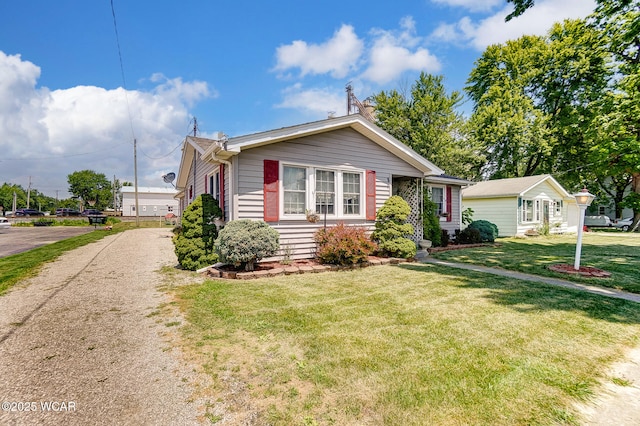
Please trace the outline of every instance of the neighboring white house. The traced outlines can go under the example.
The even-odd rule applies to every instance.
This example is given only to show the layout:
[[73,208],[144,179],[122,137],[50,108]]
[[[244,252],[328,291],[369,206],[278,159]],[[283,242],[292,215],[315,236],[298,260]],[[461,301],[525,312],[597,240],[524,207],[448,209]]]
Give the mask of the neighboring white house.
[[469,208],[473,209],[473,220],[487,220],[498,226],[499,236],[512,236],[524,233],[529,230],[537,230],[547,223],[551,233],[577,232],[578,210],[574,197],[567,192],[551,175],[538,175],[526,177],[502,179],[479,182],[462,190],[462,199],[463,209]]
[[[175,188],[153,187],[138,187],[138,216],[164,216],[170,213],[180,217],[179,202],[175,197],[178,192]],[[121,188],[122,198],[122,216],[136,216],[135,186],[124,186]]]
[[[427,185],[443,193],[441,201],[443,224],[453,227],[460,225],[460,187],[469,182],[443,176],[444,171],[380,128],[357,114],[242,136],[215,140],[188,136],[185,141],[176,184],[182,209],[186,208],[199,194],[208,193],[218,200],[226,221],[238,219],[264,220],[279,232],[281,246],[292,251],[294,258],[313,257],[315,249],[314,233],[326,224],[331,226],[341,222],[373,229],[377,211],[391,195],[401,195],[413,209],[409,220],[416,230],[414,241],[422,239],[422,225],[420,219],[422,192]],[[312,212],[320,216],[317,222],[308,221],[307,212]]]

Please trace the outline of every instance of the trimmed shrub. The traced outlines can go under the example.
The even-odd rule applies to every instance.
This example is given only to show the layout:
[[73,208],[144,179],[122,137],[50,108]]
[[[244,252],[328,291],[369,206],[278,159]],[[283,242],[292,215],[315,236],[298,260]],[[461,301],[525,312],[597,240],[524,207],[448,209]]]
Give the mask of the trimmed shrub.
[[345,226],[342,222],[337,225],[327,229],[320,229],[315,233],[314,238],[318,246],[316,256],[321,263],[325,263],[345,266],[360,263],[366,260],[368,256],[376,250],[376,244],[366,236],[366,231],[363,227],[349,226]]
[[468,227],[463,230],[456,233],[456,242],[459,244],[474,244],[481,243],[482,241],[479,229]]
[[220,261],[231,264],[240,269],[247,271],[252,271],[259,260],[263,258],[275,255],[279,248],[279,233],[273,228],[263,221],[255,221],[247,219],[229,221],[220,232],[214,244],[214,248],[219,257]]
[[481,242],[494,242],[498,235],[498,229],[496,225],[488,221],[484,220],[477,220],[469,224],[468,228],[476,229],[480,232]]
[[406,201],[399,196],[391,196],[377,212],[375,230],[372,235],[372,239],[378,243],[378,248],[381,254],[388,256],[407,258],[415,256],[417,249],[416,244],[411,240],[405,237],[412,235],[414,231],[413,225],[405,222],[411,211],[410,207]]
[[443,247],[447,247],[449,244],[450,240],[450,236],[447,230],[446,229],[442,229],[441,232],[441,246]]
[[195,270],[210,265],[214,264],[218,261],[218,257],[214,251],[214,242],[217,236],[217,229],[214,223],[215,219],[222,217],[222,212],[218,206],[217,201],[209,194],[204,194],[196,198],[183,212],[181,227],[174,229],[175,234],[173,238],[176,255],[180,264],[184,269],[191,270]]

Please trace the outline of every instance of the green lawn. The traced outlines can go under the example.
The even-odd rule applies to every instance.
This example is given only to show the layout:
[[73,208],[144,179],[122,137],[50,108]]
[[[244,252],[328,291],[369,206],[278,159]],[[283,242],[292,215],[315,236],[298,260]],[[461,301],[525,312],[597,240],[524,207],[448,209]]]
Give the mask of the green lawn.
[[[620,357],[626,347],[637,345],[640,334],[640,305],[630,302],[506,278],[424,264],[405,264],[397,266],[377,266],[359,270],[287,276],[250,281],[215,280],[173,289],[177,302],[189,321],[181,328],[187,350],[213,379],[211,407],[222,403],[237,421],[252,418],[259,423],[281,425],[353,425],[374,424],[397,425],[514,425],[580,424],[572,404],[590,398],[609,363]],[[207,416],[214,421],[221,418],[211,409]]]
[[436,253],[431,256],[436,258],[450,261],[490,266],[538,275],[562,278],[578,282],[604,286],[635,293],[640,293],[640,233],[614,233],[591,232],[583,234],[581,265],[596,267],[613,273],[610,279],[584,278],[573,275],[553,272],[547,269],[550,264],[565,263],[573,265],[575,257],[576,235],[565,235],[522,239],[510,238],[497,239],[495,246],[458,250]]

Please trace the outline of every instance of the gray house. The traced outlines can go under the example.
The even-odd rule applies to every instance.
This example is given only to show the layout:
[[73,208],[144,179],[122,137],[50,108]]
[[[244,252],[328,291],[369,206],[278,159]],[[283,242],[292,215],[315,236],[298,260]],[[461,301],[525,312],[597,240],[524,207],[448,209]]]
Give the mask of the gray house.
[[[224,212],[224,221],[239,219],[263,220],[279,231],[281,247],[291,252],[294,258],[311,258],[315,253],[314,233],[325,225],[330,226],[341,222],[373,229],[377,209],[392,195],[401,195],[413,207],[411,220],[416,230],[413,240],[423,239],[420,218],[422,194],[426,185],[437,187],[437,194],[444,194],[441,201],[444,222],[460,227],[460,181],[446,177],[441,169],[360,115],[354,114],[243,136],[227,138],[222,135],[216,139],[189,137],[185,139],[177,181],[178,197],[181,212],[201,193],[210,193],[217,199]],[[425,178],[434,179],[425,184]]]

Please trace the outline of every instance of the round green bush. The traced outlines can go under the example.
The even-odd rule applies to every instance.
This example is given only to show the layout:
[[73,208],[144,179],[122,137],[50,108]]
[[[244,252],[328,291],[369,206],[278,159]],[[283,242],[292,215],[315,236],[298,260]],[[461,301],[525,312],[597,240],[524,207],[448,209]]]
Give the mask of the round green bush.
[[479,231],[481,240],[483,242],[494,242],[498,235],[498,227],[494,224],[488,221],[484,220],[477,220],[469,224],[467,228],[476,229]]
[[255,221],[247,219],[230,221],[220,232],[214,244],[214,248],[219,257],[220,261],[231,264],[243,270],[250,271],[254,269],[256,263],[263,258],[275,255],[279,248],[279,233],[273,228],[263,221]]

